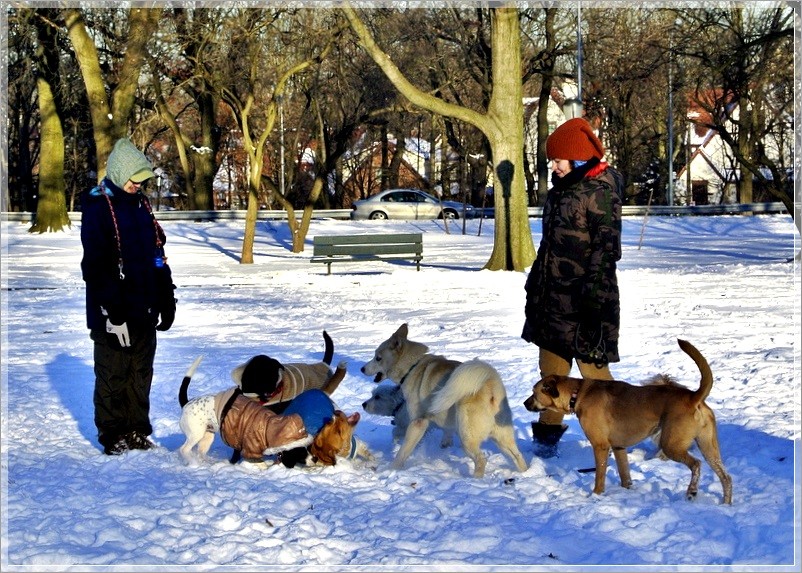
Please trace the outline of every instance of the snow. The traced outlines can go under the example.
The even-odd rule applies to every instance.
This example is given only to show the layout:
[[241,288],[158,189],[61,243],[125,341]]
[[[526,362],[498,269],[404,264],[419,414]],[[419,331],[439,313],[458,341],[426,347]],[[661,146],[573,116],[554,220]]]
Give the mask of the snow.
[[[649,440],[629,449],[634,487],[622,489],[611,458],[605,494],[592,495],[593,474],[577,471],[593,465],[592,451],[573,415],[556,458],[542,459],[533,456],[530,424],[536,417],[522,406],[538,376],[536,348],[521,339],[525,273],[481,270],[492,250],[493,220],[450,223],[446,233],[442,221],[388,222],[313,220],[304,253],[292,254],[288,226],[278,221],[258,222],[254,265],[239,265],[244,222],[164,221],[179,303],[174,328],[159,335],[150,412],[158,449],[105,457],[97,445],[92,403],[92,345],[85,327],[79,220],[63,233],[29,234],[25,223],[2,221],[2,570],[238,570],[377,570],[480,571],[605,570],[730,570],[799,571],[800,297],[799,237],[789,215],[625,218],[619,277],[622,303],[620,362],[612,366],[616,377],[637,384],[662,371],[695,389],[700,373],[675,342],[680,336],[694,343],[709,360],[716,380],[707,402],[716,413],[723,460],[734,482],[733,505],[721,505],[721,484],[704,461],[698,498],[685,500],[690,471],[680,464],[655,458],[655,447]],[[266,353],[282,361],[317,361],[322,357],[324,328],[334,338],[335,362],[347,360],[348,373],[333,397],[342,410],[363,414],[356,433],[374,453],[375,461],[341,460],[333,467],[257,469],[227,462],[230,452],[216,436],[208,463],[185,465],[177,450],[183,442],[177,393],[184,372],[200,354],[205,357],[188,390],[191,397],[229,388],[231,370],[255,354]],[[429,432],[401,471],[389,468],[396,449],[389,418],[366,414],[362,408],[375,383],[359,371],[377,345],[407,321],[411,339],[426,343],[432,352],[461,360],[482,357],[502,373],[513,412],[517,442],[530,468],[522,474],[488,441],[487,475],[477,480],[459,443],[441,450],[439,431]],[[327,277],[325,265],[309,263],[313,235],[396,231],[424,233],[423,268],[404,262],[336,263]],[[540,242],[540,219],[531,219],[533,239]]]

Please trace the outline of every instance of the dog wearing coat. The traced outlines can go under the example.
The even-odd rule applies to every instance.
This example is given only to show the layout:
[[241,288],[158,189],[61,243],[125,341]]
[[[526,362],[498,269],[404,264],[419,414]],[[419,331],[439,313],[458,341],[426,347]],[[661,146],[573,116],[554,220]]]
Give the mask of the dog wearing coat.
[[712,372],[705,358],[690,342],[678,339],[679,346],[695,363],[699,369],[701,377],[699,388],[693,391],[678,384],[669,378],[660,378],[647,385],[637,386],[620,381],[575,378],[553,375],[541,379],[533,387],[532,395],[524,401],[526,410],[538,412],[546,409],[566,414],[575,413],[586,436],[592,445],[595,461],[595,480],[593,494],[604,493],[607,463],[612,448],[622,486],[628,489],[632,484],[629,468],[627,448],[655,435],[663,456],[686,465],[691,470],[691,479],[685,496],[691,500],[697,495],[702,463],[688,452],[690,446],[695,441],[705,459],[718,477],[722,485],[724,503],[732,504],[732,481],[725,469],[721,458],[714,412],[704,401],[710,393],[713,383]]
[[401,468],[423,436],[430,423],[447,430],[455,430],[465,451],[474,463],[473,477],[484,477],[487,460],[480,447],[485,440],[492,439],[503,453],[510,458],[518,471],[526,471],[527,465],[516,443],[511,412],[505,388],[497,371],[488,363],[478,359],[462,362],[429,353],[426,345],[408,339],[408,326],[405,322],[386,340],[377,347],[373,358],[362,367],[362,373],[373,377],[376,383],[390,379],[401,387],[409,412],[410,422],[399,450],[393,463],[395,469]]
[[235,387],[221,392],[188,399],[188,386],[202,358],[198,357],[190,367],[184,377],[179,391],[178,400],[182,410],[179,425],[187,438],[180,448],[181,456],[190,464],[193,460],[193,448],[197,447],[197,453],[201,460],[205,458],[216,434],[219,434],[224,443],[243,455],[246,460],[266,466],[262,456],[280,453],[286,450],[309,445],[314,439],[307,431],[299,414],[282,415],[262,406],[259,402],[243,395],[240,389]]
[[331,366],[333,355],[333,341],[324,329],[323,334],[325,346],[323,359],[315,363],[282,363],[275,359],[263,354],[257,355],[234,368],[231,373],[232,380],[246,396],[258,398],[263,405],[272,406],[274,411],[280,413],[292,399],[307,390],[320,389],[330,395],[334,392],[346,374],[346,363],[341,361],[333,372]]

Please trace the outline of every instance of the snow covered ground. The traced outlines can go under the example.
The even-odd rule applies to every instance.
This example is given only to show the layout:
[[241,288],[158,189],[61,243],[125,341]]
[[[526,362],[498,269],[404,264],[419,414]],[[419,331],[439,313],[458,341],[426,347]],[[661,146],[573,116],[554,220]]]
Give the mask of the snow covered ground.
[[[621,358],[612,368],[617,378],[637,383],[664,371],[694,389],[700,380],[695,364],[677,347],[676,338],[690,339],[709,360],[716,379],[708,403],[716,412],[723,458],[735,486],[732,506],[721,505],[721,485],[705,462],[697,500],[684,499],[690,471],[678,464],[652,458],[656,448],[648,441],[630,449],[634,487],[621,489],[614,463],[608,469],[606,493],[592,496],[593,474],[576,471],[593,465],[592,450],[572,415],[557,458],[533,457],[530,424],[535,418],[522,405],[537,377],[536,348],[521,340],[525,273],[481,271],[492,250],[493,220],[451,223],[447,234],[441,221],[385,222],[313,221],[305,253],[291,254],[288,227],[277,220],[258,223],[254,265],[238,264],[244,222],[164,222],[179,303],[175,326],[159,336],[151,414],[158,450],[106,457],[96,444],[92,402],[92,345],[85,327],[83,282],[80,273],[80,221],[64,232],[32,236],[23,223],[2,221],[2,570],[306,570],[479,570],[483,571],[602,570],[729,570],[800,571],[800,266],[790,260],[800,250],[799,239],[790,216],[650,217],[639,249],[643,218],[625,218],[619,277],[622,299]],[[348,374],[333,396],[340,408],[363,414],[356,433],[374,451],[375,462],[341,460],[335,467],[256,470],[227,462],[230,452],[216,437],[207,465],[186,466],[176,449],[183,443],[177,393],[183,373],[199,354],[205,357],[189,389],[190,397],[230,387],[230,370],[259,352],[286,361],[319,361],[324,328],[335,341],[335,361],[347,360]],[[427,434],[402,471],[389,469],[395,450],[390,419],[367,414],[361,408],[375,384],[359,371],[379,343],[407,321],[412,338],[453,359],[488,359],[503,375],[513,412],[517,440],[530,469],[520,474],[489,442],[487,475],[472,479],[470,462],[458,444],[440,450],[438,431]],[[392,231],[421,231],[424,235],[423,270],[406,263],[335,264],[329,277],[323,264],[310,264],[312,235]],[[533,239],[540,242],[540,220],[532,218]]]

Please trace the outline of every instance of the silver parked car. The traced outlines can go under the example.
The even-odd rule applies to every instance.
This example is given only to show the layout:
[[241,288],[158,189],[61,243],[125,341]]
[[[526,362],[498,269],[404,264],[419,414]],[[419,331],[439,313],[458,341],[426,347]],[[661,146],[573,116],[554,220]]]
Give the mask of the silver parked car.
[[[421,219],[437,219],[441,218],[458,219],[463,216],[463,203],[445,200],[441,201],[436,197],[417,189],[390,189],[378,193],[366,199],[354,201],[350,218],[354,220]],[[464,208],[465,218],[475,217],[476,211],[472,205],[466,204]]]

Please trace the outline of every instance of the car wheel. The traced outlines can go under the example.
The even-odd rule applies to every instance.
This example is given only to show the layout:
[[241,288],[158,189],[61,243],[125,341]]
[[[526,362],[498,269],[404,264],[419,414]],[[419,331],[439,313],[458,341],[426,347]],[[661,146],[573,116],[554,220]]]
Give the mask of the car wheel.
[[441,218],[454,219],[458,219],[459,217],[456,211],[449,209],[445,209],[442,214]]
[[378,211],[371,213],[370,218],[372,220],[387,220],[388,218],[387,214],[383,212],[379,211]]

